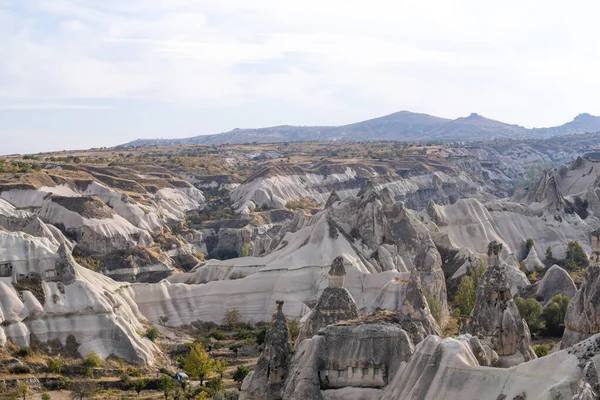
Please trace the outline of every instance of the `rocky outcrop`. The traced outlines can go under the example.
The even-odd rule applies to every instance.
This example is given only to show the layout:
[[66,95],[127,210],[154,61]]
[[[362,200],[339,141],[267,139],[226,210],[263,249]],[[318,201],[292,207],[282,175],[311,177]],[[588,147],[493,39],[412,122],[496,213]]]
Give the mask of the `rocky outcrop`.
[[321,329],[327,326],[342,321],[355,319],[359,317],[359,310],[352,296],[348,290],[343,287],[343,281],[346,275],[344,264],[344,260],[342,256],[335,258],[328,273],[329,279],[329,285],[322,293],[314,309],[303,323],[295,345],[297,345],[302,341],[315,335]]
[[419,321],[426,327],[427,331],[436,334],[441,334],[440,328],[431,311],[433,305],[428,304],[423,292],[420,275],[416,269],[411,272],[410,279],[408,283],[404,300],[401,312],[416,321]]
[[544,276],[537,286],[535,293],[536,299],[544,304],[546,304],[551,301],[552,297],[559,294],[572,298],[576,295],[577,289],[573,280],[567,271],[557,265],[552,265],[546,272]]
[[600,332],[600,266],[591,266],[586,269],[584,277],[584,282],[571,300],[568,306],[565,318],[565,329],[561,343],[561,348],[567,348],[595,334]]
[[420,278],[421,282],[437,305],[440,311],[439,320],[440,324],[444,324],[448,321],[449,315],[449,310],[447,300],[447,293],[444,272],[442,269],[442,258],[435,245],[429,236],[426,236],[422,242],[419,251],[416,256],[414,262],[415,268],[420,274]]
[[594,361],[588,361],[583,369],[581,377],[578,385],[577,390],[572,399],[573,400],[596,400],[600,399],[600,382],[597,370]]
[[292,356],[291,352],[292,346],[285,316],[282,309],[284,303],[281,301],[277,301],[277,309],[273,316],[271,323],[266,336],[264,349],[257,362],[256,368],[244,379],[241,390],[240,400],[283,400],[282,393],[286,379],[289,374],[289,365]]
[[289,400],[322,399],[337,398],[350,390],[353,395],[347,398],[358,398],[377,399],[388,382],[396,373],[403,363],[409,360],[414,350],[414,346],[408,333],[398,324],[383,322],[366,323],[358,321],[353,323],[329,326],[323,329],[317,336],[303,341],[296,350],[291,364],[290,373],[285,386],[284,398]]
[[528,271],[535,271],[537,266],[537,268],[545,266],[544,265],[544,264],[540,259],[538,256],[535,246],[532,246],[529,251],[525,259],[523,259],[522,263]]
[[[477,289],[476,302],[468,322],[461,329],[474,335],[483,337],[484,343],[488,344],[498,355],[504,366],[515,365],[536,358],[531,341],[531,336],[527,324],[521,317],[518,309],[512,297],[507,280],[506,274],[502,267],[497,264],[489,267],[485,270]],[[490,245],[492,256],[497,246]]]
[[383,392],[380,400],[429,400],[438,399],[455,400],[470,399],[493,400],[552,399],[593,399],[597,397],[572,397],[593,394],[597,387],[591,365],[599,350],[598,342],[600,335],[581,343],[581,348],[572,348],[508,368],[496,368],[482,367],[471,344],[472,339],[465,337],[442,339],[436,336],[430,336],[418,344],[410,361],[401,367]]
[[555,175],[551,170],[545,170],[540,179],[526,188],[516,192],[513,197],[514,201],[530,204],[537,203],[548,209],[552,209],[556,211],[560,211],[564,208],[565,200]]

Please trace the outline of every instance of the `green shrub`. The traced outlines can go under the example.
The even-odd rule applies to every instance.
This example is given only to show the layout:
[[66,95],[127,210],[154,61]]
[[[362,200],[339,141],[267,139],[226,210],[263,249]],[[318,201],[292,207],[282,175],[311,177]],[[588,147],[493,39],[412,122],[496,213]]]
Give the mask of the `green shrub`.
[[47,363],[47,369],[49,373],[56,374],[60,374],[62,371],[64,367],[62,361],[59,359],[49,359]]
[[544,345],[536,345],[534,348],[535,354],[536,354],[538,358],[543,357],[547,355],[549,351],[548,347]]
[[475,305],[477,288],[479,281],[485,270],[485,267],[480,259],[480,264],[476,267],[469,268],[469,274],[462,277],[459,285],[458,292],[454,299],[455,306],[459,311],[460,315],[465,316],[470,315]]
[[567,248],[566,259],[568,269],[579,268],[585,268],[589,263],[587,255],[580,245],[577,241],[570,241]]
[[268,332],[269,325],[266,324],[262,326],[257,333],[256,337],[256,341],[258,345],[262,345],[265,341],[266,337],[267,330]]
[[549,334],[556,335],[560,335],[562,332],[562,327],[570,299],[566,296],[558,294],[552,298],[552,303],[545,308],[543,312],[542,317],[545,321],[546,329]]
[[442,309],[439,300],[432,295],[428,290],[424,290],[424,295],[427,301],[430,312],[434,318],[438,323],[439,324],[441,324],[442,318]]
[[21,357],[25,357],[30,356],[33,354],[33,350],[31,348],[27,347],[20,347],[18,351],[17,352],[17,356]]
[[516,305],[522,318],[526,321],[529,327],[533,331],[539,330],[541,323],[541,318],[543,311],[543,306],[536,300],[532,298],[524,299],[518,296],[515,300]]
[[253,332],[245,328],[241,328],[237,330],[236,335],[236,339],[239,340],[244,340],[249,339],[253,337]]
[[47,392],[43,392],[41,395],[41,400],[50,400],[51,398],[50,394]]
[[217,340],[226,340],[227,338],[227,336],[222,330],[216,329],[212,331],[211,330],[210,336]]
[[103,362],[102,358],[96,353],[94,352],[89,352],[86,357],[84,361],[84,365],[88,368],[98,368],[102,366]]
[[251,372],[251,368],[245,365],[239,365],[233,375],[233,380],[236,382],[241,383],[247,375]]
[[289,333],[292,340],[294,343],[297,338],[300,332],[300,325],[297,319],[290,319],[287,324]]
[[222,379],[220,378],[214,378],[208,381],[207,381],[205,386],[215,392],[221,391],[223,390],[223,386]]
[[526,253],[529,254],[530,250],[534,245],[534,240],[532,238],[528,238],[526,241],[525,248],[526,246]]
[[30,367],[26,365],[17,365],[10,368],[9,371],[14,374],[29,374],[31,371]]
[[146,331],[145,335],[147,338],[153,342],[158,338],[159,333],[157,329],[155,328],[150,328]]

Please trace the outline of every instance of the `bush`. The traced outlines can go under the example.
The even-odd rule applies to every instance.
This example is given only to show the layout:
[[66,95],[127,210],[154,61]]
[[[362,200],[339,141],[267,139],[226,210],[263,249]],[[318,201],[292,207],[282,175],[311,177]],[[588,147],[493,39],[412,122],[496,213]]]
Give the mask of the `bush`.
[[239,340],[244,340],[249,339],[253,337],[253,333],[249,330],[245,328],[241,328],[237,330],[236,335],[236,339]]
[[146,331],[145,335],[147,338],[153,342],[158,338],[159,333],[157,329],[155,328],[150,328]]
[[269,325],[266,324],[262,326],[257,333],[256,337],[256,341],[258,345],[262,345],[265,341],[266,337],[267,330],[268,332]]
[[441,306],[439,300],[432,295],[429,291],[430,290],[424,290],[424,295],[428,304],[429,309],[431,314],[437,322],[441,325],[442,317],[442,311]]
[[247,257],[249,254],[249,246],[248,244],[244,244],[242,247],[240,254],[240,257]]
[[98,368],[102,366],[103,362],[102,358],[96,353],[94,352],[89,352],[86,357],[84,361],[84,365],[88,368]]
[[532,298],[525,299],[518,297],[515,299],[515,303],[518,309],[521,316],[525,320],[532,331],[536,331],[539,330],[541,323],[541,318],[543,311],[543,306],[536,300]]
[[564,320],[570,299],[568,297],[558,294],[552,298],[552,303],[544,309],[542,316],[545,322],[547,332],[550,334],[558,336],[558,335],[562,334]]
[[566,255],[566,261],[568,267],[574,264],[580,268],[585,268],[589,263],[587,255],[580,245],[577,241],[571,241],[568,245]]
[[547,355],[549,351],[548,347],[544,345],[536,345],[534,348],[535,354],[536,354],[538,358],[543,357]]
[[210,336],[217,340],[226,340],[227,338],[227,336],[222,330],[216,329],[212,331],[211,330]]
[[288,329],[292,342],[296,342],[295,341],[299,335],[300,331],[300,325],[297,319],[289,319],[287,325]]
[[47,392],[43,392],[41,395],[41,400],[50,400],[51,398],[50,394]]
[[47,369],[49,373],[56,374],[60,374],[62,371],[64,367],[62,361],[59,359],[49,359],[47,363]]
[[239,312],[235,309],[231,309],[233,310],[227,310],[223,319],[223,325],[230,329],[235,329],[240,320],[240,316]]
[[462,277],[459,285],[458,292],[454,299],[454,303],[462,316],[466,316],[470,315],[475,305],[477,288],[479,281],[485,270],[485,267],[480,259],[480,264],[476,267],[469,268],[469,274]]
[[251,372],[251,368],[245,365],[239,365],[233,375],[233,380],[236,382],[241,383],[247,375]]
[[528,255],[531,249],[534,245],[534,242],[532,238],[528,238],[526,241],[525,245],[526,249],[526,252]]
[[17,365],[15,366],[10,368],[9,371],[14,374],[29,374],[31,371],[30,367],[26,365]]
[[33,354],[33,350],[31,348],[27,347],[20,347],[16,354],[20,357],[25,357],[30,356]]
[[207,381],[205,386],[215,392],[221,391],[223,390],[223,386],[222,379],[220,378],[214,378],[208,381]]

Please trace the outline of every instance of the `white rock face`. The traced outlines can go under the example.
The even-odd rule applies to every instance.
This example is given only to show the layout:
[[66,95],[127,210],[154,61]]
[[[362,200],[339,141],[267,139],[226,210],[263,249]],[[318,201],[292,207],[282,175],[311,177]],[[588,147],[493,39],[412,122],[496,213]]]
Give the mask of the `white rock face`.
[[[57,339],[64,345],[71,334],[78,344],[78,351],[82,356],[93,350],[104,358],[112,354],[133,362],[152,363],[156,349],[150,341],[139,336],[137,332],[145,329],[139,321],[137,307],[120,285],[108,278],[81,267],[75,263],[64,245],[59,252],[58,246],[48,239],[34,237],[21,233],[11,233],[0,231],[0,270],[5,276],[0,279],[0,316],[2,345],[8,338],[22,346],[29,346],[34,334],[37,341],[46,342]],[[35,294],[25,289],[20,294],[12,282],[28,281],[40,291]],[[11,265],[10,273],[3,266]]]
[[571,399],[575,393],[585,364],[585,347],[591,346],[595,353],[592,359],[598,362],[598,335],[582,344],[582,350],[574,349],[565,350],[509,368],[493,368],[480,366],[467,342],[451,338],[444,339],[434,336],[429,336],[416,347],[415,354],[397,372],[381,397],[382,400],[426,400],[445,399],[452,400],[473,399],[490,400],[522,398],[552,400],[560,398]]
[[548,269],[539,284],[535,293],[535,297],[545,305],[551,302],[552,297],[557,294],[561,294],[570,298],[571,299],[575,296],[577,289],[573,280],[567,271],[557,265],[554,265]]

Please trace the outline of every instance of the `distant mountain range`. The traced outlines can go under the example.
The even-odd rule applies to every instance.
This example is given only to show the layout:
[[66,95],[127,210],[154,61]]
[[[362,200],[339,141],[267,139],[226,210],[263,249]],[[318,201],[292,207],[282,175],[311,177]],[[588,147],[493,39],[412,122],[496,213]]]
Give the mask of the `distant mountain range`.
[[497,138],[545,138],[553,136],[600,131],[600,117],[585,113],[579,115],[572,121],[557,127],[528,129],[518,125],[513,125],[489,119],[475,113],[454,120],[406,111],[401,111],[389,115],[344,126],[293,126],[287,125],[253,129],[237,129],[219,134],[205,135],[179,139],[139,139],[118,147],[133,147],[157,145],[190,144],[205,144],[289,142],[304,141],[373,141],[382,140],[413,141],[473,141]]

